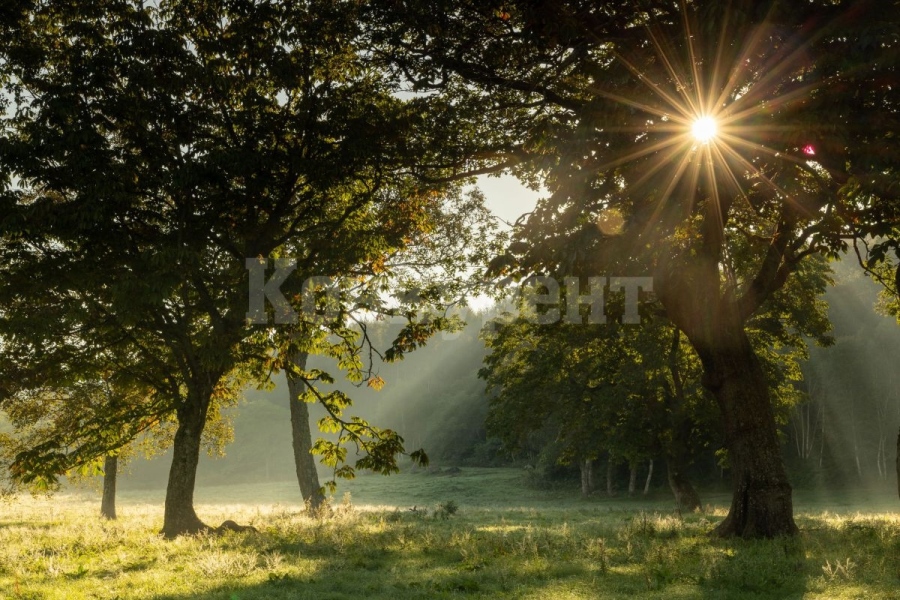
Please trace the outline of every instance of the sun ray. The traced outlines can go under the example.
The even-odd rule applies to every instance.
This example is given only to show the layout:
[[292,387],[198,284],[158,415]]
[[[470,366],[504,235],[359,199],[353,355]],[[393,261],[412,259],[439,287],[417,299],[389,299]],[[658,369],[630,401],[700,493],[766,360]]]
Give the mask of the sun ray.
[[592,88],[596,96],[645,113],[646,121],[638,125],[624,124],[603,128],[603,133],[634,133],[636,141],[642,141],[600,167],[601,171],[635,162],[629,174],[628,193],[633,193],[654,180],[655,205],[643,231],[645,236],[666,212],[675,194],[685,192],[685,217],[698,210],[699,188],[708,192],[708,218],[716,219],[718,242],[723,244],[723,261],[730,260],[725,227],[732,205],[740,200],[759,216],[759,207],[752,204],[748,186],[755,180],[764,183],[778,201],[808,213],[800,203],[768,174],[767,162],[791,163],[809,171],[809,153],[803,149],[815,140],[804,141],[796,126],[787,125],[784,117],[828,81],[803,79],[808,49],[825,35],[822,29],[833,29],[834,21],[806,25],[799,31],[782,36],[772,22],[773,5],[761,25],[745,29],[732,5],[725,9],[722,28],[710,38],[712,45],[703,39],[690,0],[679,0],[672,8],[680,10],[684,39],[674,39],[667,30],[678,27],[678,19],[654,21],[645,28],[646,38],[639,47],[614,50],[610,54],[634,76],[634,87],[627,93],[604,91],[600,82]]
[[[761,27],[757,27],[752,32],[749,38],[744,45],[737,59],[733,61],[733,65],[730,71],[729,80],[723,88],[716,102],[716,106],[722,106],[733,93],[736,89],[738,79],[745,69],[746,64],[749,60],[752,53],[758,46],[766,30]],[[769,17],[777,4],[773,3],[769,10]],[[728,27],[723,27],[722,31],[723,37],[728,30]],[[765,21],[768,22],[768,15]]]
[[[661,197],[656,203],[653,213],[649,219],[642,235],[646,235],[649,231],[653,223],[657,222],[674,190],[683,177],[684,173],[688,166],[693,164],[696,168],[696,162],[692,160],[690,152],[685,152],[682,157],[678,165]],[[640,182],[648,176],[646,175],[637,181]],[[639,188],[639,184],[637,182],[634,187]]]
[[652,81],[618,52],[612,53],[643,83],[652,91],[667,102],[675,109],[681,112],[682,117],[686,120],[690,120],[692,114],[675,98],[670,94],[661,89],[659,85]]
[[[808,97],[810,92],[820,86],[822,83],[811,83],[775,97],[766,102],[765,106],[770,109],[783,106],[800,98],[804,98]],[[762,112],[762,108],[759,104],[755,106],[743,109],[738,112],[724,111],[720,119],[723,125],[744,119],[755,114]],[[728,108],[735,110],[737,102]]]
[[[698,101],[702,99],[702,95],[700,91],[703,87],[703,81],[700,74],[699,64],[696,58],[694,47],[694,38],[691,30],[687,7],[684,0],[681,0],[681,9],[687,42],[688,55],[690,64],[694,79],[694,88],[697,93],[697,97]],[[709,108],[701,103],[699,113],[701,115],[705,115],[709,113]]]
[[785,56],[775,55],[770,58],[762,69],[764,75],[750,86],[748,93],[735,100],[731,108],[740,110],[742,105],[752,101],[756,102],[760,101],[757,97],[770,89],[770,84],[778,78],[782,77],[787,70],[796,69],[798,64],[805,62],[797,58],[802,58],[811,45],[826,35],[831,27],[821,27],[811,36],[798,43],[796,47]]
[[707,92],[707,105],[712,113],[717,115],[723,103],[723,99],[715,100],[716,91],[720,86],[720,77],[724,51],[727,46],[726,40],[729,29],[728,25],[731,15],[730,5],[726,10],[724,24],[721,28],[719,42],[717,46],[716,58],[710,74],[710,80]]
[[670,75],[675,82],[676,90],[680,92],[683,98],[687,103],[691,112],[695,114],[702,112],[702,108],[693,101],[687,91],[689,87],[688,84],[683,81],[681,76],[676,72],[674,66],[658,40],[651,27],[647,27],[647,31],[654,46],[657,50],[658,55],[662,61]]
[[725,272],[726,278],[732,289],[736,287],[736,278],[734,266],[727,245],[725,225],[725,212],[722,207],[722,198],[719,192],[718,180],[713,159],[713,153],[709,146],[705,146],[704,152],[707,174],[711,188],[710,203],[710,209],[716,221],[716,227],[715,232],[717,236],[716,242],[719,246],[721,253],[720,263]]
[[668,153],[659,157],[653,166],[645,171],[641,177],[631,184],[634,189],[638,189],[651,177],[670,162],[674,158],[680,153],[682,154],[682,161],[689,158],[688,150],[694,143],[690,140],[685,140],[681,146],[673,149]]
[[661,117],[665,117],[677,122],[685,124],[690,123],[690,114],[683,112],[683,108],[679,106],[673,107],[678,111],[682,111],[681,115],[674,115],[670,112],[660,109],[638,101],[632,100],[626,97],[599,89],[592,89],[591,92],[600,97],[606,98],[625,105],[637,108],[651,114]]
[[727,145],[721,146],[731,157],[744,166],[752,173],[763,181],[779,194],[783,200],[789,203],[795,208],[805,213],[809,212],[805,208],[795,201],[789,193],[763,173],[760,169],[748,161],[733,149]]
[[598,170],[602,171],[610,168],[631,162],[641,157],[661,151],[671,146],[678,144],[682,140],[678,137],[675,137],[656,142],[645,148],[640,149],[627,155],[601,165]]
[[756,212],[750,204],[749,199],[747,195],[742,188],[738,179],[722,152],[721,148],[717,145],[713,145],[712,149],[715,153],[719,163],[724,166],[725,171],[734,187],[734,189],[740,197],[747,201],[751,208]]
[[804,164],[809,161],[808,157],[799,158],[784,152],[780,152],[762,144],[755,143],[749,140],[728,134],[722,134],[724,140],[733,144],[739,146],[765,153],[773,157],[800,165]]

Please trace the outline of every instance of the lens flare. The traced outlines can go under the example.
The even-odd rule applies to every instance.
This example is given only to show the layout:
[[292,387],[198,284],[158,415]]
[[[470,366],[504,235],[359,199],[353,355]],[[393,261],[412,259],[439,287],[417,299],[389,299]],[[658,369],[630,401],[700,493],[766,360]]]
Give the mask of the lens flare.
[[715,120],[711,117],[707,116],[697,119],[692,126],[692,134],[696,140],[703,143],[707,143],[715,137],[717,132],[717,126]]

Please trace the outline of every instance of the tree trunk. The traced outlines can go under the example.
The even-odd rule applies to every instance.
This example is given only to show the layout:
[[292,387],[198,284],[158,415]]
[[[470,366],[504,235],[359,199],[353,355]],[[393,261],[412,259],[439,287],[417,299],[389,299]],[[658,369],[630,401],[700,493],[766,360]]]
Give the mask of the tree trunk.
[[614,471],[615,464],[612,455],[610,455],[607,462],[606,483],[607,495],[611,497],[615,495],[614,483],[613,479]]
[[648,472],[643,491],[643,495],[648,495],[650,487],[654,469],[654,460],[650,458],[649,463]]
[[663,445],[667,469],[667,478],[679,510],[692,512],[702,508],[700,497],[685,474],[687,467],[690,463],[690,441],[693,424],[688,411],[679,359],[681,340],[681,332],[676,326],[669,356],[669,369],[672,380],[672,385],[665,397],[668,410],[668,425],[672,433]]
[[165,503],[163,533],[166,538],[170,539],[183,534],[190,534],[211,529],[198,518],[193,507],[193,498],[202,434],[205,424],[211,391],[203,396],[186,399],[186,405],[177,411],[178,423],[173,445],[173,458],[169,476]]
[[[319,482],[314,456],[311,454],[312,444],[308,405],[304,402],[297,399],[305,389],[305,383],[288,370],[287,377],[290,407],[290,417],[292,436],[292,441],[296,473],[301,493],[310,513],[316,513],[326,499]],[[293,365],[302,370],[305,369],[308,356],[305,352],[294,352],[289,358]]]
[[729,514],[715,531],[722,537],[736,536],[747,538],[794,535],[799,531],[793,519],[791,487],[788,481],[777,435],[777,427],[765,375],[741,325],[736,328],[722,327],[715,337],[718,343],[710,347],[697,349],[704,367],[704,386],[715,396],[722,415],[733,482],[733,496]]
[[666,464],[668,475],[668,482],[675,498],[676,504],[679,510],[687,512],[693,512],[701,509],[702,505],[698,494],[675,460],[669,459]]
[[630,472],[628,492],[629,497],[633,497],[635,493],[636,489],[637,475],[637,462],[633,462],[629,464]]
[[101,504],[101,517],[113,520],[117,518],[115,502],[116,494],[117,464],[117,456],[113,455],[106,455],[104,465],[104,471],[103,488]]
[[[798,530],[793,518],[791,491],[780,447],[767,379],[745,330],[746,321],[761,304],[785,283],[789,271],[781,261],[791,238],[793,212],[786,209],[780,219],[768,253],[749,286],[737,293],[737,283],[723,267],[725,253],[722,215],[729,214],[732,198],[720,197],[706,204],[704,218],[698,229],[698,242],[687,252],[674,245],[672,255],[663,253],[656,270],[654,288],[671,321],[686,334],[700,359],[703,369],[703,386],[714,396],[720,409],[733,482],[733,496],[729,513],[716,529],[718,535],[751,538],[796,535]],[[723,283],[723,274],[730,280]]]
[[586,459],[579,461],[580,472],[581,476],[581,491],[583,496],[587,497],[591,495],[593,491],[593,459]]
[[900,496],[900,433],[898,433],[897,444],[896,469],[897,478],[898,484],[898,496]]

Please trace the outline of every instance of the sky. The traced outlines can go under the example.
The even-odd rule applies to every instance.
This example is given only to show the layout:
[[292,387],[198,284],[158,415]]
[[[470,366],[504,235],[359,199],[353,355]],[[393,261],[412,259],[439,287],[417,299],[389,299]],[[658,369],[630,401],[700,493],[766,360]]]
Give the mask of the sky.
[[477,178],[477,185],[485,195],[487,207],[496,215],[507,222],[512,223],[521,215],[531,211],[541,194],[531,190],[520,184],[516,178],[508,175],[498,177],[481,176]]

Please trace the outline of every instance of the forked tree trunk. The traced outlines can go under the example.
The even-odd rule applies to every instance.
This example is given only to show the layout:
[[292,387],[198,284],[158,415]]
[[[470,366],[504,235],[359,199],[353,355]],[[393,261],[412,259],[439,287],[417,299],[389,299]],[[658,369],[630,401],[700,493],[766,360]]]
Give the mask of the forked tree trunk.
[[[287,378],[289,397],[293,452],[294,456],[296,473],[302,497],[307,506],[310,513],[315,514],[326,500],[319,482],[314,456],[311,454],[312,440],[309,419],[308,404],[298,399],[301,393],[305,391],[305,383],[288,370]],[[306,368],[308,355],[303,352],[295,352],[289,357],[294,366],[302,370]]]
[[675,498],[678,509],[687,512],[692,512],[701,509],[702,504],[699,496],[680,466],[677,461],[670,459],[667,462],[668,482]]
[[211,530],[196,515],[193,504],[193,497],[203,429],[205,425],[211,391],[204,396],[188,399],[185,406],[177,411],[178,425],[174,438],[172,464],[170,470],[165,501],[163,533],[165,537],[170,539],[180,535]]
[[117,518],[115,502],[116,496],[117,464],[117,456],[113,455],[106,455],[104,465],[104,471],[103,488],[101,504],[101,517],[113,520]]
[[593,482],[593,459],[586,459],[579,461],[581,480],[581,492],[584,497],[590,496],[593,492],[594,485]]
[[789,275],[789,265],[782,263],[792,235],[794,212],[786,207],[779,221],[771,244],[750,285],[737,294],[734,280],[723,285],[723,263],[725,259],[723,215],[729,215],[732,199],[714,196],[711,189],[699,189],[700,197],[706,197],[704,218],[698,229],[697,244],[691,247],[690,254],[674,245],[672,255],[663,253],[656,272],[655,290],[672,322],[686,334],[703,364],[703,386],[714,395],[720,410],[733,480],[733,495],[729,513],[716,529],[718,535],[749,538],[797,535],[798,529],[793,518],[791,491],[780,447],[767,379],[745,331],[746,320],[756,308],[782,286]]
[[717,534],[724,537],[737,536],[747,538],[793,535],[799,532],[793,518],[791,487],[788,481],[777,435],[777,427],[765,375],[742,327],[730,328],[722,326],[715,336],[717,343],[710,347],[697,349],[704,367],[704,385],[715,396],[722,415],[733,482],[733,496],[729,514],[716,529]]

